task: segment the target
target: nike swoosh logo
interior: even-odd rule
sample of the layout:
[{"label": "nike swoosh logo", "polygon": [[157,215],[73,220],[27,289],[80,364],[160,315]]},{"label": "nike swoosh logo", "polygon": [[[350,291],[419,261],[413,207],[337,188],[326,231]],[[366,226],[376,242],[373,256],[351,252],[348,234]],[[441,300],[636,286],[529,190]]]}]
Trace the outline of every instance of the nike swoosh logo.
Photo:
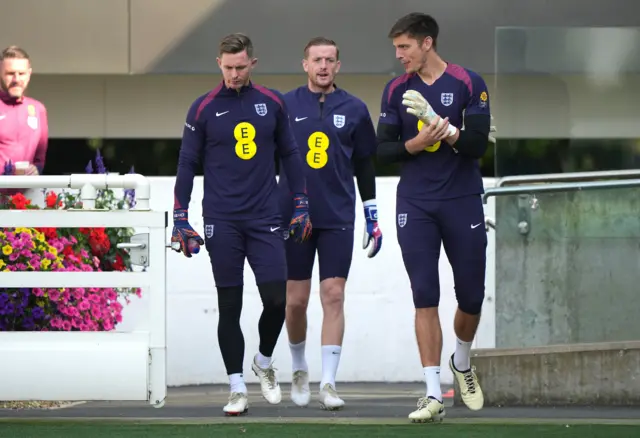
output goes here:
[{"label": "nike swoosh logo", "polygon": [[272,232],[277,230],[281,228],[279,227],[271,227],[270,230]]},{"label": "nike swoosh logo", "polygon": [[474,229],[481,225],[481,223],[475,225],[471,225],[471,229]]},{"label": "nike swoosh logo", "polygon": [[226,111],[221,113],[216,112],[216,117],[219,117],[229,112],[230,111]]},{"label": "nike swoosh logo", "polygon": [[296,117],[295,120],[297,122],[307,119],[309,117],[305,117],[301,118]]}]

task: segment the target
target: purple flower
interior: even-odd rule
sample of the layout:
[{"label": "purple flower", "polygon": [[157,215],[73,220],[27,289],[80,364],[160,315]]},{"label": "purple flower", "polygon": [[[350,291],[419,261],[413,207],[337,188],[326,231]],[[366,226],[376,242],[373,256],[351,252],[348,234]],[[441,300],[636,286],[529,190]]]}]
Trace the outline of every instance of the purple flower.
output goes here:
[{"label": "purple flower", "polygon": [[[131,208],[135,207],[136,203],[135,196],[135,190],[133,189],[128,189],[124,190],[124,198],[127,203],[128,203],[130,208]],[[131,166],[129,173],[129,174],[133,174],[135,173],[134,166]]]},{"label": "purple flower", "polygon": [[90,174],[94,173],[93,168],[92,161],[90,160],[85,168],[86,173]]},{"label": "purple flower", "polygon": [[9,161],[5,162],[3,175],[14,175],[15,171],[15,167],[12,163],[10,159]]},{"label": "purple flower", "polygon": [[22,328],[26,330],[27,331],[31,331],[36,327],[35,322],[33,318],[29,316],[26,316],[22,322]]},{"label": "purple flower", "polygon": [[104,165],[104,162],[99,150],[96,151],[96,156],[95,160],[97,173],[102,174],[107,173],[107,171]]},{"label": "purple flower", "polygon": [[41,319],[45,316],[44,311],[41,307],[34,307],[32,310],[32,317],[35,319]]}]

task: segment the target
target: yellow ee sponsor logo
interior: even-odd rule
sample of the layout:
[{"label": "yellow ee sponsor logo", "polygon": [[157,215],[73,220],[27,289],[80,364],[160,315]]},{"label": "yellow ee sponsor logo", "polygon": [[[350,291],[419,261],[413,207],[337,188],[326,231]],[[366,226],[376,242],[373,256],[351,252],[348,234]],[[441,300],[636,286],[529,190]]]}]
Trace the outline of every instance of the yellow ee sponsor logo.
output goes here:
[{"label": "yellow ee sponsor logo", "polygon": [[488,98],[488,95],[486,91],[483,91],[480,95],[480,99],[482,102],[486,102]]},{"label": "yellow ee sponsor logo", "polygon": [[234,130],[234,136],[237,141],[235,148],[236,155],[240,158],[246,160],[252,159],[257,154],[257,146],[255,142],[256,132],[255,127],[250,123],[246,122],[242,122],[237,124]]},{"label": "yellow ee sponsor logo", "polygon": [[322,132],[318,131],[311,134],[308,139],[308,144],[309,150],[306,156],[307,164],[314,169],[320,169],[327,165],[328,159],[327,151],[330,143],[327,135]]},{"label": "yellow ee sponsor logo", "polygon": [[[425,148],[424,151],[429,152],[435,152],[439,149],[441,145],[441,144],[440,140],[434,144]],[[419,119],[417,127],[418,131],[420,131],[424,125],[423,121]]]}]

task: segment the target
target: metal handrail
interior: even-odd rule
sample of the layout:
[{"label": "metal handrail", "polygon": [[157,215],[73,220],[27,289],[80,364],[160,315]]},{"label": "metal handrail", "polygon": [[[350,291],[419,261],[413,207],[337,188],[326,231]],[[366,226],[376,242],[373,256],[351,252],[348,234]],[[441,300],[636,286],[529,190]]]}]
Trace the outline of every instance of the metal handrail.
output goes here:
[{"label": "metal handrail", "polygon": [[490,188],[486,190],[482,197],[484,205],[487,203],[488,198],[498,196],[543,193],[551,193],[602,189],[625,188],[640,187],[640,179],[632,179],[630,180],[606,181],[578,182],[574,183],[538,184],[526,185],[511,187],[502,187]]},{"label": "metal handrail", "polygon": [[495,187],[500,187],[531,183],[571,182],[613,179],[627,179],[640,178],[640,169],[632,169],[630,170],[602,171],[588,172],[561,173],[529,175],[507,176],[498,180]]}]

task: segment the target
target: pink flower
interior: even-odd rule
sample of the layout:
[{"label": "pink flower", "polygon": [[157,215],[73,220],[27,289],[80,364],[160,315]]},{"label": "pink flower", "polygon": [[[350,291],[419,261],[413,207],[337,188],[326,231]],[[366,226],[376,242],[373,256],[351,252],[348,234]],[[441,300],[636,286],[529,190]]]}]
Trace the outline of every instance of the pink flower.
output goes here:
[{"label": "pink flower", "polygon": [[58,301],[59,297],[60,297],[60,293],[58,290],[54,289],[50,289],[49,292],[49,298],[53,301]]},{"label": "pink flower", "polygon": [[70,331],[71,329],[71,323],[68,321],[63,321],[62,324],[62,329],[65,331]]},{"label": "pink flower", "polygon": [[91,307],[91,313],[94,318],[98,319],[100,318],[102,314],[102,310],[97,306],[96,307],[95,305]]},{"label": "pink flower", "polygon": [[121,312],[123,308],[122,304],[116,301],[110,304],[110,309],[111,309],[116,312]]}]

